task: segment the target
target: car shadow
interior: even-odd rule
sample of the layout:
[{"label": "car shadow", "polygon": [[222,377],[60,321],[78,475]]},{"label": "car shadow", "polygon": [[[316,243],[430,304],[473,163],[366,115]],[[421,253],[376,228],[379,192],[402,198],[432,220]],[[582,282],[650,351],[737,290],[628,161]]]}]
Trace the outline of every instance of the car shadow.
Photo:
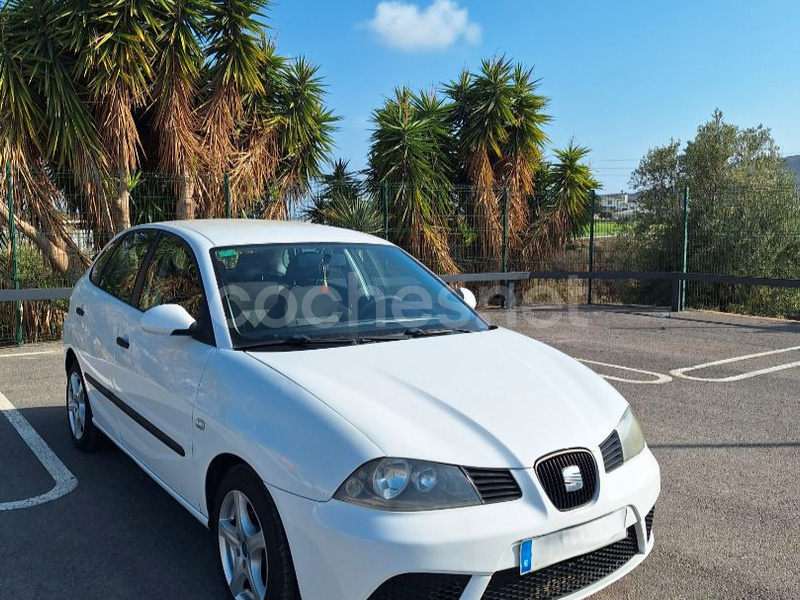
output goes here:
[{"label": "car shadow", "polygon": [[0,544],[5,550],[0,566],[0,597],[20,599],[48,597],[133,599],[150,598],[192,598],[197,600],[226,598],[226,590],[219,576],[213,538],[204,527],[155,483],[130,459],[110,442],[103,443],[97,452],[83,454],[73,446],[68,432],[65,411],[60,406],[20,409],[23,415],[78,480],[77,489],[57,500],[31,508],[0,512]]}]

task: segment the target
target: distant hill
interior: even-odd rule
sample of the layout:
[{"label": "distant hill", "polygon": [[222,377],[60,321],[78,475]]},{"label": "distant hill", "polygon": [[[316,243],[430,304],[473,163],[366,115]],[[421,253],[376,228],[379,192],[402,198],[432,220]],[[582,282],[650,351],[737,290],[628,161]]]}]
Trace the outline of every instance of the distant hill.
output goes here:
[{"label": "distant hill", "polygon": [[786,156],[785,160],[789,168],[795,175],[798,185],[800,185],[800,155]]}]

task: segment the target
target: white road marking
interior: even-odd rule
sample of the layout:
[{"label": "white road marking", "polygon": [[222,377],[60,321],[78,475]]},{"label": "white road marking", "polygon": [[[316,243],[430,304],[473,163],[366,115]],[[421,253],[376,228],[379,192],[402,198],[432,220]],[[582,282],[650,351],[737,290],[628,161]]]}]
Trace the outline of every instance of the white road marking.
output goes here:
[{"label": "white road marking", "polygon": [[654,372],[617,365],[583,359],[577,359],[583,363],[606,367],[631,372],[643,374],[655,378],[651,380],[633,379],[628,379],[610,375],[599,374],[606,379],[620,382],[650,385],[659,384],[663,384],[672,381],[672,377],[662,374]]},{"label": "white road marking", "polygon": [[796,346],[788,348],[757,353],[726,359],[719,360],[690,367],[687,367],[671,370],[670,374],[674,376],[689,380],[708,382],[733,382],[775,372],[793,368],[800,367],[800,361],[793,362],[766,368],[756,370],[732,376],[719,378],[706,378],[687,375],[689,372],[701,370],[706,368],[768,356],[800,350],[800,346]]},{"label": "white road marking", "polygon": [[7,511],[28,508],[58,499],[74,490],[78,483],[75,477],[21,414],[1,392],[0,395],[0,411],[8,420],[43,465],[55,482],[55,486],[47,492],[38,496],[22,500],[0,503],[0,511]]},{"label": "white road marking", "polygon": [[50,351],[42,351],[26,352],[18,353],[0,354],[0,359],[4,358],[33,356],[53,354],[60,354],[62,350],[52,350]]}]

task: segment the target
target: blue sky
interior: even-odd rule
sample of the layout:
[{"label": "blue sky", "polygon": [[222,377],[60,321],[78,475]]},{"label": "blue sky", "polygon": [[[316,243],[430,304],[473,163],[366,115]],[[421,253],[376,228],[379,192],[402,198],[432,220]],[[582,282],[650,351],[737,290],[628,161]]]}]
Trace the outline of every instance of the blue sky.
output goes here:
[{"label": "blue sky", "polygon": [[303,54],[318,65],[328,87],[328,104],[342,117],[336,137],[336,156],[349,159],[353,168],[365,167],[370,130],[370,114],[396,86],[407,84],[415,88],[429,88],[456,77],[463,68],[476,69],[481,58],[501,53],[533,67],[541,82],[540,91],[551,98],[549,112],[554,120],[546,129],[554,147],[564,147],[572,137],[592,149],[591,161],[607,193],[627,189],[630,172],[647,149],[675,138],[685,142],[718,106],[729,122],[742,126],[768,125],[784,154],[800,154],[800,3],[795,0],[746,1],[742,0],[605,1],[477,0],[278,0],[269,10],[269,22],[280,53],[292,56]]}]

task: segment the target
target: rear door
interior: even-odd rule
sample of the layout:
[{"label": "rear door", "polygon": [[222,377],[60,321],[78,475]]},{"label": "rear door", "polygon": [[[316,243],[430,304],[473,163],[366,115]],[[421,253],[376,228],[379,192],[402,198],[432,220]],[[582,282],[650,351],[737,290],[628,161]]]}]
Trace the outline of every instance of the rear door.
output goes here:
[{"label": "rear door", "polygon": [[119,441],[118,421],[119,407],[114,404],[114,374],[117,366],[115,358],[117,346],[116,333],[119,320],[130,309],[141,267],[155,237],[155,232],[151,230],[135,230],[126,234],[100,255],[90,274],[89,281],[82,285],[80,294],[75,298],[70,310],[75,312],[76,325],[76,348],[86,381],[95,420],[104,431]]},{"label": "rear door", "polygon": [[[199,505],[194,486],[192,445],[195,426],[193,419],[194,400],[205,368],[215,349],[210,318],[197,261],[191,248],[179,236],[163,232],[157,241],[152,255],[144,269],[136,309],[130,306],[120,321],[117,334],[126,344],[117,348],[118,377],[115,382],[119,394],[130,407],[131,414],[121,419],[121,431],[124,445],[175,492],[195,507]],[[143,332],[139,322],[144,311],[162,304],[180,304],[199,322],[195,336],[169,336]]]}]

